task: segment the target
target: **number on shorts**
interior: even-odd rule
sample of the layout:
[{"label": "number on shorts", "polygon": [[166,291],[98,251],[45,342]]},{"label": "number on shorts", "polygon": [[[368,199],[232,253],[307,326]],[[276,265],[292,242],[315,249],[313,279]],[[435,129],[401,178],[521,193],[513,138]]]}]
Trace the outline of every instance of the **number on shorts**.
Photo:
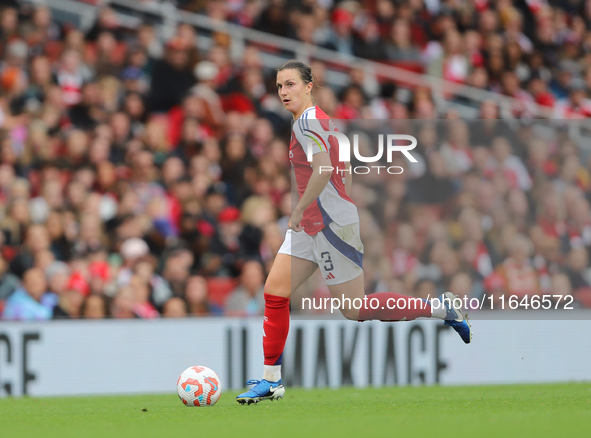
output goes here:
[{"label": "number on shorts", "polygon": [[[324,270],[327,272],[332,271],[334,268],[330,254],[328,251],[326,251],[321,253],[321,258],[324,263]],[[325,258],[326,255],[326,260]]]}]

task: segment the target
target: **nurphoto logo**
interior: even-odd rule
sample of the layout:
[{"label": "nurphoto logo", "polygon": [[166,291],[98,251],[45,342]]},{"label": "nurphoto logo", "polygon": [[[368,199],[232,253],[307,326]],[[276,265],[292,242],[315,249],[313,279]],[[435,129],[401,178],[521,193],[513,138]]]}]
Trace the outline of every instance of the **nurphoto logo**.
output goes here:
[{"label": "nurphoto logo", "polygon": [[[358,161],[365,163],[379,163],[384,155],[384,149],[386,154],[386,159],[388,163],[392,163],[394,152],[402,153],[411,163],[417,163],[417,159],[409,152],[417,146],[417,140],[414,136],[402,134],[378,134],[378,151],[376,155],[369,157],[362,156],[359,150],[359,138],[358,134],[353,134],[353,154]],[[334,136],[338,142],[339,146],[339,162],[347,163],[351,161],[351,143],[348,137],[344,133],[337,131],[325,131],[323,136]],[[399,166],[392,166],[374,165],[372,166],[353,166],[348,169],[341,169],[337,167],[337,172],[342,173],[346,173],[367,174],[373,169],[380,173],[380,170],[384,169],[390,174],[399,174],[403,173],[403,168]],[[313,156],[312,143],[309,142],[306,152],[307,162],[312,162]],[[331,166],[320,166],[319,172],[331,172],[335,169]],[[318,138],[318,134],[305,128],[304,131],[308,132]],[[384,136],[386,145],[384,148]]]}]

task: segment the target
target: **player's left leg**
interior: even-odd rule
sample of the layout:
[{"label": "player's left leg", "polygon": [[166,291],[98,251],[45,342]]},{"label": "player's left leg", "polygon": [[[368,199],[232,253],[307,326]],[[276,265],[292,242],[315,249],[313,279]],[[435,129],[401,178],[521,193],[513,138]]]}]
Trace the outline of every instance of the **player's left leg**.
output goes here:
[{"label": "player's left leg", "polygon": [[343,283],[328,285],[331,295],[342,303],[341,312],[347,319],[358,321],[374,320],[389,321],[408,321],[413,320],[419,317],[432,317],[432,309],[430,303],[417,298],[392,292],[376,293],[366,297],[364,289],[364,275],[362,270],[360,275],[353,279]]},{"label": "player's left leg", "polygon": [[465,343],[470,343],[472,334],[470,325],[462,310],[462,303],[450,292],[444,293],[441,297],[432,299],[428,301],[392,292],[382,292],[365,296],[362,261],[363,257],[363,245],[360,238],[358,223],[342,227],[332,223],[321,232],[317,241],[317,257],[323,275],[333,297],[339,299],[341,303],[341,311],[346,318],[362,322],[370,320],[391,321],[410,321],[420,317],[430,317],[442,319],[446,325],[451,326],[460,336]]},{"label": "player's left leg", "polygon": [[348,319],[355,320],[361,322],[370,320],[391,321],[410,321],[419,317],[436,318],[444,320],[444,324],[452,327],[460,336],[465,343],[470,343],[472,335],[470,323],[462,310],[461,300],[456,300],[457,297],[450,292],[446,292],[440,297],[428,301],[392,292],[384,292],[371,294],[366,296],[364,290],[364,276],[362,271],[359,276],[344,283],[328,285],[332,296],[340,300],[341,304],[341,313]]}]

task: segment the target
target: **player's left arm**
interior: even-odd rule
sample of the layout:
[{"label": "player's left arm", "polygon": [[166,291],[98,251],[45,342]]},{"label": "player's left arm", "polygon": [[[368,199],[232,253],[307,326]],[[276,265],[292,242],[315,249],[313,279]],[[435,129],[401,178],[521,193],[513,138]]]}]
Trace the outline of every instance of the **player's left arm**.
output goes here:
[{"label": "player's left arm", "polygon": [[326,151],[314,154],[311,164],[313,171],[305,190],[294,210],[290,219],[289,227],[296,231],[302,231],[301,222],[305,210],[309,206],[317,199],[328,183],[332,174],[332,165],[330,157]]}]

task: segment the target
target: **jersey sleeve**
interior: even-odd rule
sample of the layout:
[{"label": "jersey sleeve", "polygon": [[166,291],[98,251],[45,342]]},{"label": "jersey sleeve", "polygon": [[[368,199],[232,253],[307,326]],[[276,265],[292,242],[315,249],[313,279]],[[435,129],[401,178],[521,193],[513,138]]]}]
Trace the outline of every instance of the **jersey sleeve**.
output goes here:
[{"label": "jersey sleeve", "polygon": [[296,121],[295,122],[293,127],[294,135],[308,157],[308,151],[310,148],[312,156],[321,152],[328,152],[330,148],[329,137],[330,139],[328,132],[323,129],[319,120],[315,119],[307,118],[305,113],[304,116]]}]

